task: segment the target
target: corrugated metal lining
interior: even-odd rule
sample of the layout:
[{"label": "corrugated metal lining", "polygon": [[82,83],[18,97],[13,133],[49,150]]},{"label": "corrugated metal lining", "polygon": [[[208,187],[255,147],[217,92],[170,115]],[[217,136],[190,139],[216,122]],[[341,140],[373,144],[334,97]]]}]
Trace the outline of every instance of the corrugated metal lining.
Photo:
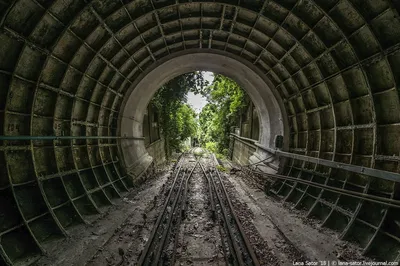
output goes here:
[{"label": "corrugated metal lining", "polygon": [[[96,1],[64,0],[49,1],[35,0],[4,1],[0,0],[0,126],[3,135],[62,136],[116,136],[119,108],[128,88],[145,69],[165,56],[190,48],[223,50],[237,55],[257,66],[265,75],[285,102],[290,124],[290,151],[302,155],[400,173],[400,105],[398,84],[400,75],[400,17],[389,0],[313,0],[225,1],[120,0]],[[116,139],[69,140],[39,141],[21,140],[0,142],[0,254],[7,263],[22,261],[26,264],[37,255],[41,254],[52,239],[64,236],[72,225],[84,222],[129,188],[129,183],[119,161]],[[277,193],[296,203],[297,207],[307,209],[309,216],[321,219],[324,225],[341,232],[344,237],[360,244],[369,255],[398,260],[400,241],[399,214],[390,209],[287,181],[276,185]],[[292,159],[283,171],[287,175],[361,192],[399,199],[399,185],[393,182]]]}]

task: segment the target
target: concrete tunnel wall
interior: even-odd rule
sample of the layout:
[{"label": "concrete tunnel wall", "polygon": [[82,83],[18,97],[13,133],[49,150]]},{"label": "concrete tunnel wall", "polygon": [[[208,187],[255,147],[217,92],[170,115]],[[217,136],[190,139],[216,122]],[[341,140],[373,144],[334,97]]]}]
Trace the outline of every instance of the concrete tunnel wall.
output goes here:
[{"label": "concrete tunnel wall", "polygon": [[[27,135],[116,136],[123,103],[129,96],[129,90],[145,77],[146,73],[166,60],[191,49],[201,50],[203,55],[218,50],[228,58],[239,58],[238,62],[255,68],[283,107],[289,129],[285,131],[289,151],[325,159],[400,173],[400,106],[399,97],[400,67],[400,22],[396,2],[388,0],[237,0],[198,1],[148,0],[54,0],[0,0],[0,126],[3,135],[12,136]],[[0,142],[0,264],[29,264],[58,238],[63,238],[74,225],[90,220],[114,199],[128,190],[131,184],[121,163],[122,157],[116,140],[25,141],[26,140]],[[282,182],[275,185],[276,192],[308,212],[309,216],[322,220],[323,225],[338,231],[344,238],[357,242],[367,254],[387,259],[399,259],[400,234],[398,210],[297,184]],[[394,199],[400,199],[398,183],[293,160],[283,168],[284,174],[317,182]]]}]

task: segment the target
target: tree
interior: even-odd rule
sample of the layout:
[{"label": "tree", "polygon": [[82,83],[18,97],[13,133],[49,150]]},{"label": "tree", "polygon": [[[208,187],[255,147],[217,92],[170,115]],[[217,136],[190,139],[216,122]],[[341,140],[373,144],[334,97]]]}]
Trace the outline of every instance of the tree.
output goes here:
[{"label": "tree", "polygon": [[[214,80],[211,85],[204,80],[202,72],[195,72],[182,75],[171,80],[162,87],[153,98],[152,103],[156,106],[160,113],[160,125],[161,131],[165,139],[165,148],[168,159],[174,150],[181,150],[181,143],[189,137],[199,136],[199,140],[202,145],[213,152],[218,153],[226,154],[229,146],[229,138],[230,128],[236,125],[242,109],[246,105],[245,100],[245,93],[236,82],[222,75],[215,75]],[[199,128],[197,123],[195,111],[187,104],[187,92],[192,91],[196,94],[201,94],[207,98],[208,104],[204,107],[199,116]]]},{"label": "tree", "polygon": [[171,80],[161,87],[152,100],[152,104],[156,106],[160,113],[160,125],[161,131],[165,139],[165,149],[167,158],[169,158],[173,150],[180,150],[182,142],[189,137],[196,135],[197,128],[196,113],[190,106],[186,104],[187,100],[187,92],[192,91],[195,93],[202,93],[207,83],[204,79],[202,72],[192,72],[177,77]]},{"label": "tree", "polygon": [[209,103],[203,108],[199,116],[200,132],[200,143],[205,147],[216,153],[220,153],[226,155],[229,145],[229,136],[231,127],[236,125],[242,109],[246,106],[245,93],[241,87],[234,81],[222,75],[216,75],[212,84],[204,89],[206,95]]}]

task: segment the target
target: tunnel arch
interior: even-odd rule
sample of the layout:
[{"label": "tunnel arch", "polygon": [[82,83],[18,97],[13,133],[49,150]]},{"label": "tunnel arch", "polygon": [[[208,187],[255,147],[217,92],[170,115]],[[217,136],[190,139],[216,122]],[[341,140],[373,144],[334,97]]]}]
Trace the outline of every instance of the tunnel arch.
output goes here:
[{"label": "tunnel arch", "polygon": [[[206,53],[203,50],[194,49],[179,53],[175,53],[156,64],[142,75],[142,79],[139,77],[129,90],[121,108],[119,131],[121,136],[130,136],[137,137],[142,135],[142,126],[144,113],[149,102],[158,89],[169,80],[182,74],[194,71],[209,71],[221,74],[231,78],[244,88],[255,105],[260,117],[261,126],[259,144],[266,146],[273,146],[274,137],[277,135],[284,135],[284,128],[288,131],[288,126],[283,124],[285,115],[282,114],[283,103],[277,94],[272,91],[254,67],[243,64],[241,59],[232,55],[215,50],[208,49]],[[142,167],[138,167],[147,156],[144,141],[138,140],[133,143],[129,140],[121,140],[121,147],[126,167],[133,170],[129,172],[134,176],[141,174],[146,164]],[[147,160],[147,164],[151,161],[152,160]]]},{"label": "tunnel arch", "polygon": [[[129,91],[144,73],[173,54],[192,49],[203,51],[217,50],[257,69],[262,79],[283,103],[284,120],[288,120],[287,141],[289,152],[339,162],[400,173],[400,102],[399,98],[400,56],[400,24],[398,11],[391,0],[275,0],[263,1],[241,0],[194,1],[156,0],[55,0],[0,0],[0,128],[4,136],[117,136],[121,107]],[[9,264],[46,251],[46,241],[54,236],[64,237],[73,224],[83,222],[130,188],[129,179],[120,163],[117,139],[96,140],[86,139],[43,141],[18,139],[0,141],[0,221],[0,258]],[[390,259],[396,258],[400,239],[396,209],[375,205],[301,187],[292,182],[279,183],[278,193],[323,221],[323,225],[331,227],[334,220],[342,221],[335,229],[360,244],[367,253],[387,258],[385,251],[390,250]],[[395,199],[400,199],[398,183],[291,159],[283,169],[283,174]],[[35,199],[34,206],[26,205],[25,195]],[[63,202],[58,202],[53,194],[62,195]]]}]

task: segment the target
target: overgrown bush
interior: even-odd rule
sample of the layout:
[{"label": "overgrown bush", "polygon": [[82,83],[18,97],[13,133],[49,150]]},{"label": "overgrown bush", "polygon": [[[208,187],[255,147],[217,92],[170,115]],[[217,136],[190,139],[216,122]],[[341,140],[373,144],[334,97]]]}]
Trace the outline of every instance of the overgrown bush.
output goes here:
[{"label": "overgrown bush", "polygon": [[226,156],[228,153],[230,128],[237,125],[242,109],[246,106],[245,97],[245,93],[241,87],[234,81],[222,75],[216,75],[212,84],[203,91],[209,102],[202,110],[199,116],[200,129],[199,130],[200,141],[201,145],[212,152]]}]

